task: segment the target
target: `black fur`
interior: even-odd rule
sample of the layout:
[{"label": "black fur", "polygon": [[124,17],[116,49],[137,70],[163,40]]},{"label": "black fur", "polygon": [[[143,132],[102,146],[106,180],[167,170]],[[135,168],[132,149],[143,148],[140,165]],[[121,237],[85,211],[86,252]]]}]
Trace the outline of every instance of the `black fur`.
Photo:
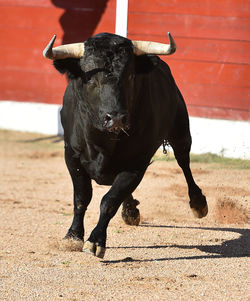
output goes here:
[{"label": "black fur", "polygon": [[64,130],[65,150],[65,159],[74,185],[74,216],[72,224],[66,236],[79,239],[83,239],[84,232],[83,223],[84,214],[92,196],[92,190],[91,179],[102,185],[112,185],[109,191],[102,199],[100,209],[100,215],[98,223],[88,239],[92,252],[101,255],[96,251],[99,247],[104,249],[106,244],[106,232],[109,221],[114,216],[122,202],[126,200],[126,206],[130,201],[134,211],[130,217],[138,216],[132,194],[142,179],[152,157],[163,141],[167,140],[173,148],[178,163],[183,170],[188,186],[191,207],[199,217],[205,216],[207,212],[206,200],[199,187],[195,183],[189,165],[189,153],[191,145],[191,139],[188,115],[184,100],[173,78],[169,66],[156,56],[146,55],[137,57],[133,53],[133,47],[130,40],[114,35],[105,33],[86,40],[84,57],[80,59],[67,59],[54,61],[54,65],[59,72],[68,74],[69,82],[64,97],[61,117]]},{"label": "black fur", "polygon": [[80,59],[71,58],[67,58],[67,59],[54,60],[53,63],[54,67],[62,74],[65,74],[65,72],[68,79],[72,79],[83,76],[84,73],[83,72],[80,65]]}]

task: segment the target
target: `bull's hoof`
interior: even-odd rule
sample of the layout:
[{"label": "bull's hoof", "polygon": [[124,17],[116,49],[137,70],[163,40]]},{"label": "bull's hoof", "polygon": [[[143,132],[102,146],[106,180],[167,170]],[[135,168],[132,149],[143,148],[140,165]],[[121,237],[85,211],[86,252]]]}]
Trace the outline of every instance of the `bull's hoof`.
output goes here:
[{"label": "bull's hoof", "polygon": [[193,213],[195,217],[200,218],[202,218],[206,216],[208,212],[208,207],[207,205],[203,208],[199,209],[191,208]]},{"label": "bull's hoof", "polygon": [[139,201],[132,199],[133,200],[125,201],[123,204],[122,212],[121,214],[123,219],[126,224],[130,225],[134,225],[138,226],[140,222],[140,214],[139,210],[135,207],[139,204]]},{"label": "bull's hoof", "polygon": [[86,241],[83,246],[83,252],[85,252],[93,255],[99,258],[103,258],[105,254],[106,248],[104,247],[99,246],[95,243],[88,241]]},{"label": "bull's hoof", "polygon": [[127,212],[122,212],[122,217],[124,222],[128,225],[133,225],[138,226],[140,222],[140,213],[138,209],[136,208],[132,215],[129,213],[128,215]]},{"label": "bull's hoof", "polygon": [[202,195],[198,195],[192,196],[190,203],[189,203],[193,213],[195,217],[200,218],[202,218],[206,216],[208,212],[208,208],[205,195],[200,194]]},{"label": "bull's hoof", "polygon": [[83,235],[74,231],[70,229],[69,230],[63,239],[72,239],[78,241],[83,241]]}]

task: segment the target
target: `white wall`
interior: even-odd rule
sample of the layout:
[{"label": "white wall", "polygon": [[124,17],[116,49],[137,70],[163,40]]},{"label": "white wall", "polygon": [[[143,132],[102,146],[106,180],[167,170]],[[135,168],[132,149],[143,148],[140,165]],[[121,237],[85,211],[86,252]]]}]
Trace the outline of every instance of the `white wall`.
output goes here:
[{"label": "white wall", "polygon": [[191,151],[194,153],[204,153],[209,152],[213,153],[227,157],[247,159],[250,159],[250,122],[239,121],[235,121],[212,119],[192,117],[190,119],[190,126],[193,142]]},{"label": "white wall", "polygon": [[0,101],[0,128],[6,129],[46,134],[62,134],[63,132],[60,120],[60,105],[38,103],[7,101]]},{"label": "white wall", "polygon": [[[192,146],[192,152],[197,154],[210,152],[227,157],[237,158],[250,159],[250,122],[210,119],[194,117],[190,117],[190,124],[193,141]],[[58,105],[35,103],[31,103],[8,101],[0,101],[0,128],[14,130],[32,132],[55,135],[64,133],[60,121],[60,111],[61,107]]]}]

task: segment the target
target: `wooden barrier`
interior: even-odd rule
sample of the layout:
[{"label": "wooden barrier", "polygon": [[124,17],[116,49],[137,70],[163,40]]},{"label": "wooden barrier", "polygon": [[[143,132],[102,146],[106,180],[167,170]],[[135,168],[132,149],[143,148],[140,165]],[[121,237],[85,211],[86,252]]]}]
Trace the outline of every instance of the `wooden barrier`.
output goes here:
[{"label": "wooden barrier", "polygon": [[[181,0],[169,1],[159,0],[151,1],[147,0],[141,1],[129,0],[128,39],[141,39],[167,42],[167,31],[171,32],[177,42],[178,50],[173,56],[162,58],[170,65],[175,79],[186,100],[190,114],[196,116],[237,120],[250,120],[250,87],[249,83],[250,73],[250,4],[243,0],[228,0],[225,5],[224,1]],[[66,43],[83,41],[94,34],[105,31],[114,32],[115,28],[115,14],[116,0],[90,1],[74,0],[70,1],[56,0],[0,0],[0,100],[9,100],[61,104],[66,82],[65,78],[59,75],[49,62],[42,57],[42,50],[54,33],[58,36],[56,45]]]}]

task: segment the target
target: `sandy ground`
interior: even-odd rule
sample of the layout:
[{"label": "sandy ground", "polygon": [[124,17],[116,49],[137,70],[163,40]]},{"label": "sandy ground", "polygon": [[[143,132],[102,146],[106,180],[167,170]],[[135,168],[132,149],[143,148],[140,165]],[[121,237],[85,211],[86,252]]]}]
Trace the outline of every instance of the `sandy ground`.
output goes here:
[{"label": "sandy ground", "polygon": [[[120,210],[109,225],[106,257],[101,260],[82,252],[80,244],[61,242],[72,220],[72,185],[63,158],[63,144],[58,137],[46,137],[39,135],[0,131],[0,173],[1,177],[0,196],[0,235],[1,239],[0,258],[0,300],[184,300],[250,300],[249,269],[250,240],[248,219],[250,195],[250,170],[226,167],[218,164],[208,164],[192,163],[193,175],[207,197],[209,208],[209,215],[201,220],[194,218],[188,204],[187,189],[182,172],[174,161],[156,161],[149,168],[142,182],[134,194],[140,202],[139,208],[142,216],[141,224],[137,227],[125,225],[120,217]],[[85,225],[87,237],[97,222],[99,211],[99,201],[108,188],[94,184],[94,196],[86,214]]]}]

